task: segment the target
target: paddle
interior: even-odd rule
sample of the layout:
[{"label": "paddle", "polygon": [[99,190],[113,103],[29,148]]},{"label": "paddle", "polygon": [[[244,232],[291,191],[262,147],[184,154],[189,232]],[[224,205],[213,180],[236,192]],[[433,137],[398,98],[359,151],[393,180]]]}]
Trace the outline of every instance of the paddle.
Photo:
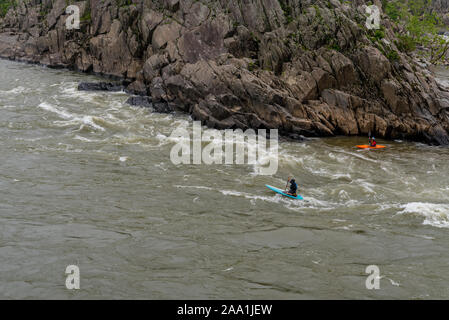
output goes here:
[{"label": "paddle", "polygon": [[285,189],[285,192],[287,190],[289,182],[291,178],[291,176],[289,176],[288,179]]}]

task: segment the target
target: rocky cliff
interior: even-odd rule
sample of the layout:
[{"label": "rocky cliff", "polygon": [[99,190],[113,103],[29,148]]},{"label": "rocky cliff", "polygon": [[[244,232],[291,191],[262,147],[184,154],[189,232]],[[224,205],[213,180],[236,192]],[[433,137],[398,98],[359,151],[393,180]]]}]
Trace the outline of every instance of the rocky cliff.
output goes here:
[{"label": "rocky cliff", "polygon": [[[128,90],[138,94],[151,96],[153,103],[163,103],[170,109],[181,109],[212,128],[278,128],[281,134],[293,137],[306,136],[365,135],[369,132],[388,139],[407,139],[436,144],[449,144],[449,94],[414,57],[399,51],[394,33],[400,26],[393,25],[383,16],[381,30],[367,30],[364,1],[256,0],[96,0],[73,2],[65,0],[24,0],[12,7],[0,22],[0,56],[57,67],[65,67],[128,79]],[[67,4],[76,4],[80,9],[81,29],[66,30]]]},{"label": "rocky cliff", "polygon": [[441,14],[448,13],[449,11],[449,0],[432,0],[432,7],[436,12]]}]

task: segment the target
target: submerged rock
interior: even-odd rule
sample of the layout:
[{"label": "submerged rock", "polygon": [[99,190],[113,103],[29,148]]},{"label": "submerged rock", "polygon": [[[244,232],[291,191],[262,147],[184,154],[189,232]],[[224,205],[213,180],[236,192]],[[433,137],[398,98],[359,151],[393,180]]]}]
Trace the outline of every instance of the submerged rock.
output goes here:
[{"label": "submerged rock", "polygon": [[153,103],[153,111],[159,113],[170,113],[174,112],[176,108],[174,104],[163,102]]},{"label": "submerged rock", "polygon": [[150,97],[138,96],[134,96],[127,99],[126,103],[133,106],[137,106],[142,107],[149,108],[153,107],[152,101]]},{"label": "submerged rock", "polygon": [[151,108],[153,112],[160,113],[171,113],[177,110],[178,110],[182,109],[177,106],[177,105],[173,103],[161,102],[161,101],[153,103],[152,98],[147,96],[133,96],[127,99],[126,103],[131,105],[140,107]]},{"label": "submerged rock", "polygon": [[108,82],[93,82],[95,83],[87,82],[81,82],[78,86],[78,90],[81,91],[105,91],[116,92],[124,90],[125,87],[121,84],[114,83]]}]

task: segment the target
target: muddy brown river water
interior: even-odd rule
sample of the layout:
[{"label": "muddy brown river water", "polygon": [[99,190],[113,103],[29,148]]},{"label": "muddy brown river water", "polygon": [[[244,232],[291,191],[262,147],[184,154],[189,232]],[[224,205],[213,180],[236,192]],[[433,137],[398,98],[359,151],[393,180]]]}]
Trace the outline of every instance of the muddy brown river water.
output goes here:
[{"label": "muddy brown river water", "polygon": [[[87,299],[103,298],[108,299],[313,299],[348,298],[359,299],[449,299],[449,149],[402,141],[378,141],[388,149],[376,151],[354,149],[354,145],[367,143],[365,138],[311,139],[303,143],[282,140],[279,145],[279,171],[271,176],[258,175],[253,165],[174,165],[170,160],[170,151],[175,142],[170,136],[174,127],[192,122],[187,115],[157,114],[125,104],[126,93],[77,92],[79,81],[96,81],[97,77],[0,60],[0,298]],[[283,187],[288,175],[295,175],[305,200],[298,201],[282,198],[265,188],[265,184]],[[79,265],[82,289],[70,291],[65,285],[67,265]],[[365,285],[368,265],[377,265],[380,271],[380,290],[368,290]]]}]

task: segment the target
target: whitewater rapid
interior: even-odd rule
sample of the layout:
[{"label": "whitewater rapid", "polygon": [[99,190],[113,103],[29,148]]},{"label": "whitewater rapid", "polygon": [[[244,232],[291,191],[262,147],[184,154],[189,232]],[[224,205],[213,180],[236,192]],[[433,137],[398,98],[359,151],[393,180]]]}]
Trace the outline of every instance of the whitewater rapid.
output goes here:
[{"label": "whitewater rapid", "polygon": [[[449,256],[447,252],[449,220],[449,149],[403,141],[377,141],[388,147],[384,150],[357,150],[354,145],[367,143],[365,137],[309,139],[304,142],[280,140],[278,153],[264,152],[262,160],[278,159],[279,168],[276,174],[268,176],[258,174],[257,165],[174,165],[170,159],[170,149],[182,140],[170,136],[176,127],[191,127],[193,119],[183,114],[160,114],[126,104],[127,93],[81,92],[76,89],[79,81],[100,81],[97,77],[0,60],[0,154],[0,255],[0,297],[5,298],[261,298],[265,299],[312,298],[448,298],[446,269]],[[284,188],[288,176],[295,177],[305,201],[293,201],[269,191],[264,184]],[[64,288],[64,270],[68,264],[80,264],[83,289],[75,295]],[[375,264],[382,270],[382,290],[376,292],[365,289],[365,267]],[[255,146],[246,144],[253,151]]]}]

